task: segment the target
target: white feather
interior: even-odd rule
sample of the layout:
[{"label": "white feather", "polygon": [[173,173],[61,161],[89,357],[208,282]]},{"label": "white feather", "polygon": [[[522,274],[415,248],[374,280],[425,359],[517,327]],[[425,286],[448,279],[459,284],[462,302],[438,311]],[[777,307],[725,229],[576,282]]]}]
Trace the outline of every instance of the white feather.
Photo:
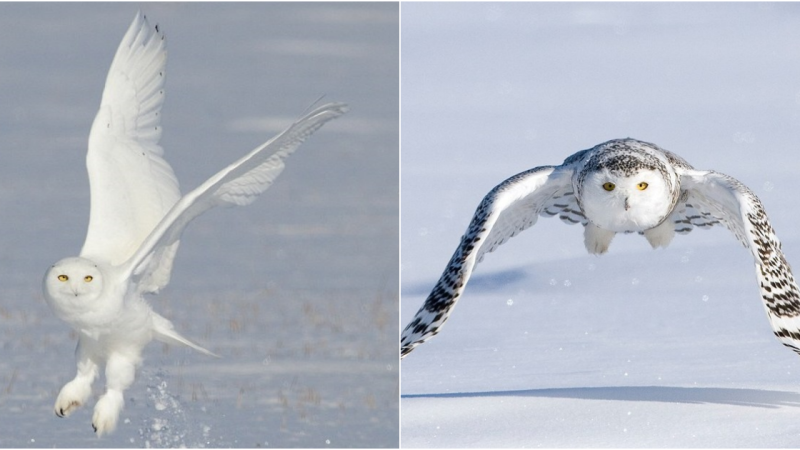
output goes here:
[{"label": "white feather", "polygon": [[166,57],[166,42],[163,35],[151,27],[143,15],[138,13],[119,46],[109,71],[99,110],[91,128],[87,157],[87,166],[90,184],[91,206],[89,225],[81,256],[100,262],[116,265],[129,259],[153,229],[180,197],[178,181],[171,167],[162,157],[164,152],[158,144],[161,133],[161,109],[163,104]]},{"label": "white feather", "polygon": [[249,204],[268,188],[284,169],[284,161],[309,136],[327,122],[343,114],[347,108],[341,102],[323,105],[299,119],[284,131],[215,175],[187,195],[180,197],[177,180],[158,143],[161,134],[160,113],[164,98],[166,43],[158,28],[151,28],[142,14],[137,14],[118,49],[111,66],[100,107],[90,133],[87,161],[91,190],[91,210],[87,236],[79,257],[63,258],[47,271],[43,283],[44,297],[55,313],[78,332],[77,376],[61,389],[54,408],[57,415],[65,417],[89,400],[92,384],[105,364],[106,390],[95,406],[92,423],[98,435],[113,432],[124,404],[123,393],[133,382],[143,349],[153,339],[187,346],[211,356],[216,355],[179,334],[170,321],[154,312],[142,294],[156,292],[168,284],[171,270],[183,230],[196,217],[215,206]]}]

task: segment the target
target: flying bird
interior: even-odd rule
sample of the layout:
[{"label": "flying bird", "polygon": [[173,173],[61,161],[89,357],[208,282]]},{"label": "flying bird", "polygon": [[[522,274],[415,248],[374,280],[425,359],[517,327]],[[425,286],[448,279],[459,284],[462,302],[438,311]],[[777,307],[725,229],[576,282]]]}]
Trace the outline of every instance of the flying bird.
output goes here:
[{"label": "flying bird", "polygon": [[124,36],[111,64],[100,106],[89,135],[87,159],[91,201],[88,231],[79,256],[62,259],[47,269],[43,282],[44,297],[54,313],[77,331],[77,375],[60,390],[54,408],[58,417],[66,417],[89,400],[93,383],[104,367],[107,388],[94,407],[92,426],[98,436],[113,432],[124,404],[123,392],[133,384],[136,368],[141,364],[143,348],[152,340],[187,346],[209,355],[214,354],[178,334],[170,321],[153,311],[143,296],[156,293],[167,285],[182,232],[191,220],[215,206],[245,205],[252,202],[271,185],[284,168],[284,160],[301,145],[303,141],[327,122],[343,114],[348,108],[342,103],[325,104],[306,114],[282,132],[210,178],[193,191],[181,196],[177,179],[159,145],[167,52],[165,37],[157,25],[152,28],[145,17],[138,13]]},{"label": "flying bird", "polygon": [[401,338],[401,354],[404,358],[417,346],[438,334],[461,296],[476,265],[485,255],[535,223],[539,216],[550,217],[557,216],[566,223],[584,225],[584,245],[590,254],[605,254],[615,234],[636,232],[644,236],[653,248],[666,247],[677,233],[684,234],[696,228],[724,225],[753,256],[762,300],[775,336],[786,346],[800,355],[800,292],[761,202],[751,190],[735,179],[719,172],[696,170],[682,158],[653,144],[629,138],[612,140],[569,156],[561,165],[536,167],[513,176],[493,188],[481,202],[449,263],[423,305],[403,331]]}]

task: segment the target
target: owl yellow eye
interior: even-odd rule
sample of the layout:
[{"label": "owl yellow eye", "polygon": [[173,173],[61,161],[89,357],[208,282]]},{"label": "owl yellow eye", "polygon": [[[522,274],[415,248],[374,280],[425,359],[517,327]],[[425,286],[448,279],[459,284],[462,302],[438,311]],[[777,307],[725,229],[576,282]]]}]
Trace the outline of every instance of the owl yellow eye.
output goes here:
[{"label": "owl yellow eye", "polygon": [[69,280],[69,277],[66,275],[61,274],[63,275],[58,275],[57,279],[62,282],[65,282]]},{"label": "owl yellow eye", "polygon": [[88,275],[84,277],[84,281],[88,283],[89,281],[90,283],[93,279],[93,276],[89,275]]},{"label": "owl yellow eye", "polygon": [[613,191],[615,188],[615,184],[610,182],[607,182],[602,185],[602,187],[607,191]]},{"label": "owl yellow eye", "polygon": [[645,190],[648,186],[648,183],[644,182],[641,182],[636,185],[637,189],[641,190]]}]

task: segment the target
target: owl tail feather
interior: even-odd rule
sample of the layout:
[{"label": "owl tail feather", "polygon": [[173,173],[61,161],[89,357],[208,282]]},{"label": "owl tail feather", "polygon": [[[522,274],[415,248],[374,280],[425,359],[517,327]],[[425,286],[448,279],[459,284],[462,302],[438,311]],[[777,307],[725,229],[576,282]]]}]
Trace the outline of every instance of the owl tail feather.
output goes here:
[{"label": "owl tail feather", "polygon": [[220,356],[192,342],[178,333],[171,322],[165,318],[155,313],[153,315],[153,324],[154,338],[164,343],[176,345],[183,345],[189,347],[202,353],[210,356],[219,358]]}]

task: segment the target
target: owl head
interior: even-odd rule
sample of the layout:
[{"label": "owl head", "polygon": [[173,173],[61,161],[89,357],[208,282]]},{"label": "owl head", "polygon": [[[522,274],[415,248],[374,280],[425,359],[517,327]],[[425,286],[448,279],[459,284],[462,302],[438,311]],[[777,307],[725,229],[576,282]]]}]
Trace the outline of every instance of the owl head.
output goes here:
[{"label": "owl head", "polygon": [[45,299],[58,316],[64,320],[74,324],[76,320],[98,309],[98,304],[102,298],[104,277],[98,265],[88,259],[77,257],[71,257],[59,261],[49,268],[43,281],[43,288]]},{"label": "owl head", "polygon": [[659,152],[650,151],[648,144],[637,141],[614,141],[614,147],[600,148],[586,162],[578,177],[576,192],[580,192],[578,201],[586,217],[599,228],[617,232],[635,232],[644,231],[659,225],[671,212],[677,202],[679,191],[679,178],[672,168]]}]

